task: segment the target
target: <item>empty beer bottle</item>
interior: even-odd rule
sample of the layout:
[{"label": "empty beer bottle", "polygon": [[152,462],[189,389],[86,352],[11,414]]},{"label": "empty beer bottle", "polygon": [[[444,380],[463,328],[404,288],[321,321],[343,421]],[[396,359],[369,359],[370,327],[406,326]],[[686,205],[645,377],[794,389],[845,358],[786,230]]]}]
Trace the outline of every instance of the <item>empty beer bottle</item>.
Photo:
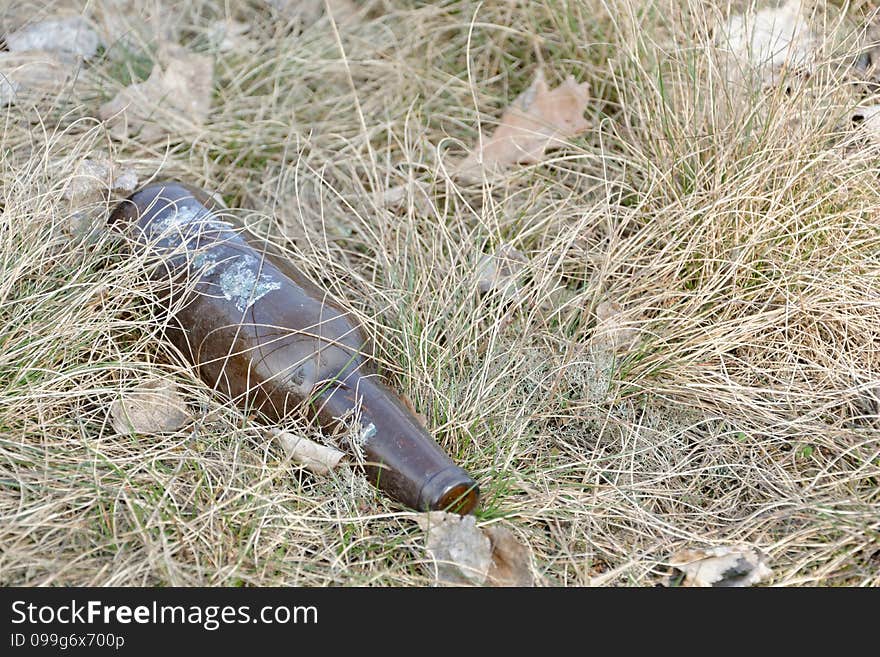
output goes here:
[{"label": "empty beer bottle", "polygon": [[126,231],[135,247],[161,257],[153,276],[167,277],[168,285],[162,304],[175,309],[168,336],[196,368],[200,377],[209,385],[247,409],[260,412],[273,421],[284,421],[299,413],[316,420],[326,431],[346,426],[363,456],[367,477],[389,496],[417,510],[446,509],[468,514],[478,501],[478,488],[470,476],[452,462],[393,391],[381,382],[373,366],[369,345],[354,315],[329,300],[328,295],[291,264],[246,233],[237,221],[222,214],[207,193],[177,182],[151,184],[121,203],[111,215],[110,223]]}]

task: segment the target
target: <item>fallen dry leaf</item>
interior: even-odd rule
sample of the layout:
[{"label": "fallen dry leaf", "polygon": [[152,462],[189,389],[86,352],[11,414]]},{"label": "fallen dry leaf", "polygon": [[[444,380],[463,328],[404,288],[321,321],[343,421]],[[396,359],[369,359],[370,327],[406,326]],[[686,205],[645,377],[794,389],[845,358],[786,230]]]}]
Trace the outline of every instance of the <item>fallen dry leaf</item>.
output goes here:
[{"label": "fallen dry leaf", "polygon": [[33,51],[22,53],[10,53],[0,52],[0,107],[15,103],[24,98],[31,102],[35,102],[47,96],[55,94],[62,90],[64,86],[74,79],[76,67],[64,61],[52,52],[42,51]]},{"label": "fallen dry leaf", "polygon": [[138,183],[138,176],[133,170],[114,163],[104,152],[99,151],[91,156],[80,161],[63,194],[64,198],[79,203],[86,203],[105,198],[111,193],[122,195],[127,195],[133,192]]},{"label": "fallen dry leaf", "polygon": [[142,50],[143,44],[166,43],[177,42],[183,30],[192,29],[193,24],[186,20],[181,20],[184,7],[172,3],[156,2],[143,2],[143,0],[114,0],[110,2],[93,3],[93,15],[94,25],[107,49],[105,55],[108,59],[118,60],[130,58],[132,54]]},{"label": "fallen dry leaf", "polygon": [[111,404],[110,410],[111,424],[118,434],[145,434],[171,432],[176,431],[190,421],[190,415],[176,385],[164,379],[155,379],[143,383],[122,393],[120,397]]},{"label": "fallen dry leaf", "polygon": [[81,159],[72,166],[69,158],[59,160],[53,164],[61,176],[66,176],[72,167],[73,172],[62,192],[62,197],[69,201],[67,218],[63,226],[64,232],[70,236],[101,236],[106,226],[106,220],[109,210],[108,203],[116,201],[132,193],[138,185],[138,176],[133,170],[116,163],[104,151],[95,151],[90,157]]},{"label": "fallen dry leaf", "polygon": [[267,433],[280,444],[289,458],[314,474],[325,475],[338,466],[340,460],[344,457],[344,453],[334,448],[316,443],[304,437],[293,434],[289,432],[272,429]]},{"label": "fallen dry leaf", "polygon": [[0,107],[3,107],[14,102],[17,92],[19,88],[19,84],[9,79],[0,72]]},{"label": "fallen dry leaf", "polygon": [[254,49],[257,43],[246,36],[251,30],[251,25],[240,21],[231,20],[218,20],[213,22],[209,27],[207,35],[209,40],[220,52],[237,51],[245,51]]},{"label": "fallen dry leaf", "polygon": [[166,136],[189,132],[202,126],[210,109],[213,78],[213,59],[208,56],[192,53],[179,46],[167,45],[160,50],[159,59],[147,80],[127,87],[118,93],[116,97],[99,108],[99,117],[111,125],[111,135],[120,139],[137,134],[140,140],[148,143],[160,140]]},{"label": "fallen dry leaf", "polygon": [[432,198],[431,189],[429,185],[420,181],[414,180],[406,183],[388,188],[379,198],[378,205],[391,210],[407,212],[411,204],[418,215],[436,215],[437,211]]},{"label": "fallen dry leaf", "polygon": [[527,548],[517,541],[512,531],[500,525],[490,525],[483,530],[490,540],[492,549],[491,564],[487,574],[487,581],[491,586],[508,587],[526,587],[535,585],[529,566],[529,552]]},{"label": "fallen dry leaf", "polygon": [[854,426],[867,426],[880,429],[880,385],[872,385],[871,387],[859,391],[851,402],[851,421]]},{"label": "fallen dry leaf", "polygon": [[622,305],[614,301],[607,300],[598,304],[595,310],[598,322],[591,343],[594,348],[609,352],[617,352],[629,350],[633,347],[639,336],[639,331],[628,318]]},{"label": "fallen dry leaf", "polygon": [[122,194],[129,194],[133,192],[137,186],[138,182],[138,177],[136,173],[133,169],[125,169],[113,177],[112,187],[112,191]]},{"label": "fallen dry leaf", "polygon": [[423,413],[418,412],[415,406],[411,400],[408,396],[404,394],[400,394],[400,398],[404,405],[413,415],[417,419],[421,426],[427,428],[427,420]]},{"label": "fallen dry leaf", "polygon": [[83,16],[75,16],[66,18],[46,20],[28,25],[9,33],[5,37],[7,47],[10,52],[35,51],[51,51],[66,59],[79,58],[88,59],[96,55],[101,40]]},{"label": "fallen dry leaf", "polygon": [[853,113],[851,118],[853,123],[871,137],[875,141],[880,142],[880,105],[873,105],[869,106],[863,106],[856,109]]},{"label": "fallen dry leaf", "polygon": [[106,301],[110,298],[110,293],[111,287],[105,284],[101,284],[92,290],[85,305],[90,310],[95,311],[102,307]]},{"label": "fallen dry leaf", "polygon": [[731,57],[728,63],[728,77],[731,82],[748,80],[752,71],[756,71],[764,87],[775,86],[783,77],[787,69],[809,73],[812,69],[819,40],[811,29],[804,14],[801,0],[789,0],[779,8],[768,8],[731,17],[718,33],[717,45]]},{"label": "fallen dry leaf", "polygon": [[502,526],[494,525],[482,529],[477,527],[475,518],[441,511],[434,511],[417,515],[416,520],[423,531],[427,532],[426,549],[432,560],[428,566],[438,584],[451,585],[532,586],[534,582],[529,569],[529,551],[517,541],[512,532]]},{"label": "fallen dry leaf", "polygon": [[526,267],[528,261],[522,253],[510,245],[506,244],[501,246],[492,254],[484,254],[477,266],[477,286],[480,293],[496,292],[509,301],[516,301],[520,299],[522,291],[522,287],[519,281]]},{"label": "fallen dry leaf", "polygon": [[476,148],[456,167],[455,173],[460,179],[471,182],[478,182],[485,176],[490,179],[508,167],[520,163],[524,164],[540,162],[547,150],[562,146],[566,140],[586,132],[591,124],[583,117],[589,98],[589,85],[585,83],[578,84],[571,76],[553,90],[549,89],[543,75],[540,71],[531,86],[504,111],[498,126],[490,137],[482,137]]},{"label": "fallen dry leaf", "polygon": [[702,549],[685,549],[677,552],[669,559],[669,563],[685,575],[681,586],[698,587],[746,587],[761,583],[772,576],[773,572],[766,564],[766,555],[758,549],[744,545]]},{"label": "fallen dry leaf", "polygon": [[492,554],[491,541],[476,525],[476,519],[470,515],[464,516],[443,512],[432,512],[419,515],[417,522],[427,534],[426,550],[432,561],[429,566],[437,582],[442,585],[482,585],[486,580],[491,563]]},{"label": "fallen dry leaf", "polygon": [[327,0],[326,5],[324,0],[268,0],[269,4],[288,20],[297,20],[307,26],[313,24],[325,14],[328,5],[330,13],[336,23],[347,22],[358,12],[359,6],[351,0]]},{"label": "fallen dry leaf", "polygon": [[880,24],[875,20],[869,24],[860,44],[861,50],[851,69],[850,74],[854,80],[867,86],[866,90],[876,92],[880,81]]}]

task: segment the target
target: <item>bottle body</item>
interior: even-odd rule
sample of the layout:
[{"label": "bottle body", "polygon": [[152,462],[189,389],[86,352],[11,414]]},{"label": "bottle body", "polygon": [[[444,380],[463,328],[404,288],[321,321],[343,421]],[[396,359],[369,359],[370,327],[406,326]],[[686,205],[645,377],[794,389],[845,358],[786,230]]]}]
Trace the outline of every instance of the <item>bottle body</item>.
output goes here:
[{"label": "bottle body", "polygon": [[328,295],[291,264],[244,235],[239,224],[218,214],[210,198],[204,192],[178,183],[157,183],[142,189],[117,207],[110,222],[123,228],[137,247],[162,256],[154,275],[168,279],[168,295],[162,302],[172,308],[176,325],[168,335],[208,385],[249,411],[257,411],[273,421],[282,421],[293,414],[316,419],[324,430],[336,430],[342,424],[359,426],[356,448],[363,452],[368,479],[393,498],[417,510],[446,509],[468,512],[476,505],[478,494],[475,482],[447,456],[395,394],[377,376],[372,364],[370,345],[354,316],[330,300]]}]

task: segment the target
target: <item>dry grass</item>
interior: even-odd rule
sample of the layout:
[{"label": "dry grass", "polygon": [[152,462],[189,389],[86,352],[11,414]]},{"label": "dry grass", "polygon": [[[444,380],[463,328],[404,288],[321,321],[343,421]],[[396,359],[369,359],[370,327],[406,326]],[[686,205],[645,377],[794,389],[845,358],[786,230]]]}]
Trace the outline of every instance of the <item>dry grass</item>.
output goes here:
[{"label": "dry grass", "polygon": [[[481,521],[506,522],[533,551],[535,573],[544,584],[652,585],[666,575],[665,559],[678,547],[744,541],[768,551],[778,585],[880,585],[880,150],[849,124],[859,94],[842,70],[858,45],[858,22],[870,4],[818,7],[813,21],[829,34],[821,65],[809,80],[751,92],[726,84],[708,33],[729,6],[715,2],[606,0],[503,2],[375,0],[336,26],[322,13],[287,22],[258,0],[242,3],[231,15],[252,25],[251,44],[219,53],[205,34],[229,4],[194,0],[139,27],[123,58],[108,51],[57,96],[7,108],[0,118],[0,584],[425,585],[423,537],[409,513],[380,496],[349,470],[318,480],[286,464],[280,450],[262,440],[257,422],[211,396],[164,342],[143,268],[110,233],[68,237],[63,229],[70,210],[60,194],[75,160],[103,148],[147,178],[179,178],[216,190],[255,227],[272,233],[295,261],[364,316],[392,381],[426,415],[438,441],[482,483]],[[523,167],[491,185],[460,186],[449,174],[449,165],[529,82],[541,62],[553,83],[570,74],[591,84],[593,130],[538,166]],[[213,110],[200,134],[153,147],[111,140],[96,117],[96,107],[134,77],[145,77],[161,34],[216,56]],[[200,419],[175,435],[132,437],[114,435],[106,411],[123,386],[157,372],[179,381]],[[509,242],[529,260],[524,294],[513,305],[476,293],[479,258]],[[636,347],[612,357],[595,338],[596,306],[606,298],[619,302],[639,337]],[[379,207],[376,196],[411,179],[431,185],[436,209]],[[64,7],[47,1],[0,5],[4,21],[34,19]],[[90,16],[102,22],[120,3],[88,2]],[[164,3],[133,0],[130,17]]]}]

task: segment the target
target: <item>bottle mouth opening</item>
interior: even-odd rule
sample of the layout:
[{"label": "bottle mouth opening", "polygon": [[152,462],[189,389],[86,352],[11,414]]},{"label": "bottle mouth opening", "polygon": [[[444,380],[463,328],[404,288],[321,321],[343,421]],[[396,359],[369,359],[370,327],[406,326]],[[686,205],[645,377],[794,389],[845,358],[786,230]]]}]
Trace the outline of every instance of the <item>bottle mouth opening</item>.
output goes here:
[{"label": "bottle mouth opening", "polygon": [[420,508],[427,510],[441,510],[465,515],[473,511],[479,500],[479,490],[477,485],[464,471],[457,467],[453,467],[438,472],[427,481],[420,492]]},{"label": "bottle mouth opening", "polygon": [[445,511],[457,513],[461,515],[465,515],[473,511],[477,504],[479,499],[479,494],[476,485],[459,484],[448,490],[439,500],[437,508]]}]

